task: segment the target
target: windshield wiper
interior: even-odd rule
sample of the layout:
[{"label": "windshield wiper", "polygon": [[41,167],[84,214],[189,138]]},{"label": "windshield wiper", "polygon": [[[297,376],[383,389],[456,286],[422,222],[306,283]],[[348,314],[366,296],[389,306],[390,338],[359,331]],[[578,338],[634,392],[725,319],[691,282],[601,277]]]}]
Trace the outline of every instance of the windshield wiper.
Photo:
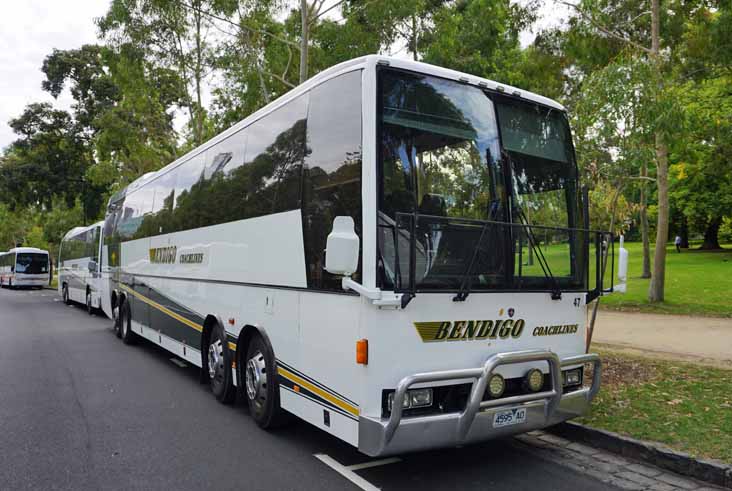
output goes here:
[{"label": "windshield wiper", "polygon": [[462,302],[467,298],[470,293],[472,285],[472,272],[482,245],[485,234],[488,228],[493,223],[487,220],[483,225],[479,238],[473,251],[471,259],[465,272],[462,277],[460,286],[457,294],[453,297],[453,301],[458,302],[458,301]]},{"label": "windshield wiper", "polygon": [[546,278],[548,278],[552,286],[551,295],[552,300],[558,300],[562,298],[562,294],[560,286],[557,280],[552,273],[548,263],[537,243],[532,229],[520,204],[516,200],[515,205],[519,213],[522,224],[526,229],[527,236],[529,244],[537,258],[540,266]]}]

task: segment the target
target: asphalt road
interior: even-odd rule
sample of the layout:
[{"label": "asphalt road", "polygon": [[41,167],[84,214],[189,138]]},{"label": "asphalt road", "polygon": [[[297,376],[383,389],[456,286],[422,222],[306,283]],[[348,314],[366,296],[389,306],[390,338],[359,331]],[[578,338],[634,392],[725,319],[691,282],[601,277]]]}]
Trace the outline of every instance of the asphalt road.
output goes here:
[{"label": "asphalt road", "polygon": [[[245,405],[225,406],[218,403],[204,386],[199,384],[196,368],[176,365],[168,353],[146,342],[128,347],[114,336],[108,318],[87,315],[81,308],[64,306],[53,291],[0,291],[0,489],[218,489],[274,490],[295,489],[341,490],[359,488],[313,455],[323,453],[344,466],[371,462],[353,448],[303,422],[272,432],[261,431],[248,416]],[[401,461],[360,470],[356,474],[374,486],[384,489],[536,490],[592,490],[616,489],[581,473],[542,458],[511,438],[475,446],[400,456]]]}]

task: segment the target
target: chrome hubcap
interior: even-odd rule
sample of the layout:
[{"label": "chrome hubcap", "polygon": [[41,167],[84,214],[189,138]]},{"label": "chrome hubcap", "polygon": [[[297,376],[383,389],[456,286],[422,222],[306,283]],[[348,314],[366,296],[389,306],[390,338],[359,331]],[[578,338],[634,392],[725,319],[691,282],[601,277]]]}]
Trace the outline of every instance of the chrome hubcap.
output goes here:
[{"label": "chrome hubcap", "polygon": [[209,376],[213,380],[219,370],[223,372],[223,367],[224,363],[223,356],[223,346],[220,339],[210,344],[208,350],[208,364]]},{"label": "chrome hubcap", "polygon": [[261,352],[258,352],[248,360],[246,368],[246,386],[247,394],[250,400],[255,401],[259,400],[262,401],[266,400],[266,395],[267,379],[265,359]]}]

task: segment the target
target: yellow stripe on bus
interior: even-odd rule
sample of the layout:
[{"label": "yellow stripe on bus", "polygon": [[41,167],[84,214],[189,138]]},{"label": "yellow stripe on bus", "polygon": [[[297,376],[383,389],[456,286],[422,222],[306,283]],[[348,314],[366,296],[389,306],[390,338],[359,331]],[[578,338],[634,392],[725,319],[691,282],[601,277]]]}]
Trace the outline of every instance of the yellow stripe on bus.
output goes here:
[{"label": "yellow stripe on bus", "polygon": [[187,325],[200,332],[203,330],[203,326],[200,325],[176,313],[133,290],[125,285],[120,285],[123,289],[147,304],[156,308],[162,312]]},{"label": "yellow stripe on bus", "polygon": [[[154,301],[133,290],[125,285],[120,285],[122,289],[130,293],[142,301],[181,322],[191,327],[200,332],[201,333],[204,327],[176,313]],[[235,351],[237,346],[234,342],[228,342],[228,346],[230,350]]]},{"label": "yellow stripe on bus", "polygon": [[278,373],[284,377],[297,384],[316,394],[340,408],[350,413],[355,416],[359,416],[359,412],[358,408],[346,403],[327,392],[314,385],[300,377],[279,366],[278,367]]}]

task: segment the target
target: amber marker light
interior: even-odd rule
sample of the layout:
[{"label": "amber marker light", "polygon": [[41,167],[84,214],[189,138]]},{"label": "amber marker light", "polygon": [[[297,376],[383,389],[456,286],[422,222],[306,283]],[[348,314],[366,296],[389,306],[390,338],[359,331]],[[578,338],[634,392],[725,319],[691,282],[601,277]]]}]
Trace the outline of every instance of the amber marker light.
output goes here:
[{"label": "amber marker light", "polygon": [[366,365],[368,364],[368,339],[361,339],[356,342],[356,363]]}]

